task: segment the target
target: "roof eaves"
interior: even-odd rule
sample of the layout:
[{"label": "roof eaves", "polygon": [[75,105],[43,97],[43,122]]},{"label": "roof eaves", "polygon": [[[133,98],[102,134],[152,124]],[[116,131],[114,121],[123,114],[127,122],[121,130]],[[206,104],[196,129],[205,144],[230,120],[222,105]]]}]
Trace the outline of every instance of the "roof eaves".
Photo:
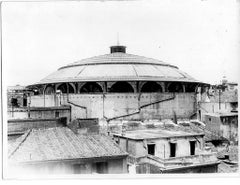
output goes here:
[{"label": "roof eaves", "polygon": [[19,164],[32,164],[49,163],[55,163],[60,161],[63,162],[70,162],[75,161],[84,162],[97,160],[106,159],[104,160],[111,159],[120,159],[124,158],[128,156],[128,153],[124,153],[126,154],[116,155],[103,156],[93,157],[85,157],[79,158],[63,159],[47,160],[32,161],[16,162]]}]

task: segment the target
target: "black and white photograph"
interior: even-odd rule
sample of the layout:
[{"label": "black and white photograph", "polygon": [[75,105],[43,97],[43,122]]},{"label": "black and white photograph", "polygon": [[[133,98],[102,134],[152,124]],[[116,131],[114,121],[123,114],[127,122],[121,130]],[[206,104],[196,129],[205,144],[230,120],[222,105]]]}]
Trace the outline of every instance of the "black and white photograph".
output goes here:
[{"label": "black and white photograph", "polygon": [[179,177],[197,177],[204,174],[208,176],[239,176],[238,159],[238,84],[240,80],[240,0],[180,0],[89,1],[1,1],[1,57],[2,149],[3,179],[87,178],[102,177],[106,178]]}]

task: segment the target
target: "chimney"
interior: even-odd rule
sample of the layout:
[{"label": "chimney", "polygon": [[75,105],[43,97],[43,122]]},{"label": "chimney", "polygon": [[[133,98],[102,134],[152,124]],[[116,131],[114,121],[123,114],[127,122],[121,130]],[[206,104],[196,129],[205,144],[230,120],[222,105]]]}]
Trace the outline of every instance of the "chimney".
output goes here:
[{"label": "chimney", "polygon": [[111,46],[110,49],[110,53],[116,53],[117,52],[126,53],[126,46]]}]

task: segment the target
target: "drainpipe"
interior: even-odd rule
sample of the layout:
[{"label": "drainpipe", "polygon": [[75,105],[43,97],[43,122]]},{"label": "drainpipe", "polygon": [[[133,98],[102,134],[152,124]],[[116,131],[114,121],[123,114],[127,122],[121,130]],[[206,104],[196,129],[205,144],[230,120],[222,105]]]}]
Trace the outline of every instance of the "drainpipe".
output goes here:
[{"label": "drainpipe", "polygon": [[86,119],[88,117],[87,114],[87,107],[79,105],[70,101],[69,100],[69,87],[67,83],[67,103],[71,104],[72,105],[80,108],[85,109]]}]

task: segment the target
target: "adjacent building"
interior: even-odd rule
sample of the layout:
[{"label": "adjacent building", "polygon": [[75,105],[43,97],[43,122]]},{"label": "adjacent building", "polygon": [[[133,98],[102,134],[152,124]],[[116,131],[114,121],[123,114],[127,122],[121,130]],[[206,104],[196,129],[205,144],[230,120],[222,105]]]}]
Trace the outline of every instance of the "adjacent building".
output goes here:
[{"label": "adjacent building", "polygon": [[205,114],[205,119],[206,129],[218,134],[218,135],[222,136],[228,140],[235,144],[238,144],[238,113],[207,113],[209,114]]},{"label": "adjacent building", "polygon": [[127,163],[126,159],[128,154],[125,152],[108,136],[100,134],[77,134],[67,127],[53,127],[55,128],[39,129],[34,129],[27,132],[15,141],[10,143],[8,148],[9,168],[10,172],[13,170],[18,171],[18,174],[24,173],[37,174],[35,175],[46,174],[90,174],[94,173],[105,174],[112,174],[127,173]]},{"label": "adjacent building", "polygon": [[7,101],[8,108],[14,108],[23,107],[27,107],[28,103],[27,105],[27,97],[29,92],[28,91],[26,87],[24,86],[17,85],[15,86],[8,86],[7,89],[7,93],[8,103]]},{"label": "adjacent building", "polygon": [[122,133],[117,133],[113,135],[115,140],[119,145],[124,150],[130,154],[129,158],[128,163],[130,167],[134,166],[137,173],[212,173],[217,172],[217,167],[219,163],[214,153],[205,150],[205,144],[203,139],[204,133],[200,133],[194,132],[190,129],[186,129],[178,125],[172,125],[170,126],[164,126],[156,128],[150,129],[129,130]]}]

